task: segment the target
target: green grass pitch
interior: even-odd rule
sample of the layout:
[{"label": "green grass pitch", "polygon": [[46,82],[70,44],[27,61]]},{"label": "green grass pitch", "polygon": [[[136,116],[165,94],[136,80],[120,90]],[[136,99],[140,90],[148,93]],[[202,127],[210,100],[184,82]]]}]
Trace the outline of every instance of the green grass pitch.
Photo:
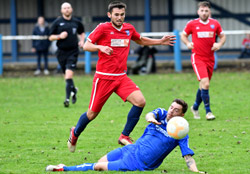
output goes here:
[{"label": "green grass pitch", "polygon": [[[112,95],[97,118],[91,122],[79,138],[77,149],[75,153],[69,153],[66,143],[69,135],[69,128],[76,124],[81,114],[87,110],[92,86],[92,76],[75,76],[75,84],[79,87],[78,102],[68,108],[63,107],[65,84],[61,76],[54,77],[0,78],[0,173],[13,174],[45,173],[45,167],[49,164],[56,164],[63,163],[67,165],[75,165],[87,162],[95,162],[108,152],[118,147],[117,141],[126,121],[127,114],[131,107],[131,103],[124,103],[116,94]],[[250,72],[223,73],[215,72],[210,85],[211,108],[216,117],[215,121],[206,121],[203,103],[200,108],[201,120],[194,120],[191,115],[190,108],[194,101],[198,83],[194,73],[176,73],[139,76],[130,76],[135,83],[139,86],[146,99],[147,103],[140,120],[130,136],[136,140],[141,136],[146,125],[145,114],[158,107],[168,108],[174,98],[182,98],[190,105],[185,117],[190,123],[190,146],[195,152],[194,158],[200,170],[218,174],[237,173],[242,174],[250,172]],[[169,173],[173,174],[186,173],[191,173],[186,166],[185,162],[181,155],[179,146],[164,160],[162,165],[154,171],[146,172],[128,172],[132,173]],[[123,172],[108,172],[112,173],[125,173]],[[98,173],[91,171],[85,173]]]}]

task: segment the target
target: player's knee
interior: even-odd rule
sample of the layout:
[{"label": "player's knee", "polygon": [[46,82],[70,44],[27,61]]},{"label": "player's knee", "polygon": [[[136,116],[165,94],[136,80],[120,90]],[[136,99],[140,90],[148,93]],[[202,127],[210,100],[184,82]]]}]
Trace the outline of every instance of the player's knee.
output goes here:
[{"label": "player's knee", "polygon": [[209,89],[209,84],[210,86],[209,80],[207,77],[206,79],[202,79],[201,82],[201,88],[204,89]]},{"label": "player's knee", "polygon": [[94,169],[94,170],[99,171],[104,171],[108,170],[108,162],[99,162],[95,164]]},{"label": "player's knee", "polygon": [[65,74],[65,79],[72,79],[73,77],[74,72],[72,70],[68,69],[66,69]]},{"label": "player's knee", "polygon": [[202,89],[209,89],[209,82],[205,82],[204,84],[203,82]]},{"label": "player's knee", "polygon": [[103,171],[104,170],[100,164],[99,166],[99,162],[95,164],[97,165],[94,166],[94,170],[99,171]]},{"label": "player's knee", "polygon": [[209,83],[206,83],[204,87],[205,89],[209,89]]},{"label": "player's knee", "polygon": [[94,112],[90,110],[87,112],[87,116],[89,120],[94,120],[97,116],[99,113],[100,112]]},{"label": "player's knee", "polygon": [[141,107],[145,107],[146,103],[146,102],[145,98],[141,98],[137,100],[136,105],[136,106]]}]

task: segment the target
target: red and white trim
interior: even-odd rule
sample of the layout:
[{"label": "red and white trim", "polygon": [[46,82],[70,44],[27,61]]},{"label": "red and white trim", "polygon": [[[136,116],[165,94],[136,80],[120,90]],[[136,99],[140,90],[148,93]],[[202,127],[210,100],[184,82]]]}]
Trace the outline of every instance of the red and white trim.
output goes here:
[{"label": "red and white trim", "polygon": [[111,76],[121,76],[127,74],[125,73],[121,73],[117,74],[111,73],[107,73],[96,71],[97,74]]},{"label": "red and white trim", "polygon": [[99,78],[97,78],[94,86],[94,91],[93,95],[91,99],[91,101],[92,99],[91,104],[89,109],[92,110],[93,105],[95,98],[97,87],[97,83],[98,85]]},{"label": "red and white trim", "polygon": [[200,76],[198,71],[197,68],[195,60],[195,54],[194,52],[191,56],[192,62],[193,67],[199,81],[200,81]]}]

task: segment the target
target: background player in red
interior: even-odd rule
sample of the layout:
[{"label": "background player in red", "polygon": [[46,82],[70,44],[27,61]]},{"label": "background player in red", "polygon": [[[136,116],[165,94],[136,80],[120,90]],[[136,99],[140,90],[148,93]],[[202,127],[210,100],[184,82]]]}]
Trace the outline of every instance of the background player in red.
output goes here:
[{"label": "background player in red", "polygon": [[[200,82],[199,84],[199,88],[196,95],[196,99],[194,105],[190,108],[193,114],[195,119],[200,119],[200,116],[198,110],[200,104],[203,101],[206,111],[206,120],[212,120],[216,118],[212,113],[210,106],[209,87],[211,78],[213,73],[214,61],[214,52],[220,49],[226,41],[226,37],[223,31],[219,22],[213,18],[209,18],[210,13],[211,13],[210,9],[211,7],[209,2],[203,1],[198,4],[198,12],[199,18],[189,21],[186,26],[181,36],[181,39],[188,48],[192,50],[191,60],[194,71],[196,73],[197,77]],[[214,41],[217,34],[220,39],[218,43]],[[192,36],[192,41],[190,42],[187,37],[191,34]]]},{"label": "background player in red", "polygon": [[70,133],[70,137],[68,141],[68,147],[71,152],[75,152],[76,143],[78,137],[85,128],[89,122],[96,118],[105,103],[112,93],[115,92],[124,102],[128,101],[133,105],[127,116],[127,122],[118,141],[120,144],[125,145],[132,143],[129,135],[137,123],[145,105],[145,99],[138,86],[126,75],[127,71],[127,57],[129,53],[130,41],[132,40],[141,45],[169,45],[173,46],[175,42],[175,36],[165,36],[160,39],[152,39],[140,36],[140,35],[130,23],[124,23],[126,4],[118,1],[114,1],[109,4],[107,14],[111,21],[109,22],[99,24],[91,33],[84,45],[84,50],[93,52],[97,50],[99,59],[96,66],[96,72],[93,81],[92,92],[90,101],[88,111],[82,114],[75,128],[73,127]]}]

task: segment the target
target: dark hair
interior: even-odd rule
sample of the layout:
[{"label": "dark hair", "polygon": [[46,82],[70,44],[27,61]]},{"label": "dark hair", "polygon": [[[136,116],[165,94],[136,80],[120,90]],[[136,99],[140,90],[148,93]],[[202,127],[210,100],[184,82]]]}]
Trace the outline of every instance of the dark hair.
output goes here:
[{"label": "dark hair", "polygon": [[188,108],[188,105],[184,100],[180,99],[174,99],[173,102],[175,102],[180,105],[182,106],[182,113],[185,114]]},{"label": "dark hair", "polygon": [[211,8],[210,2],[206,1],[203,1],[198,3],[198,8],[202,7],[206,7]]},{"label": "dark hair", "polygon": [[110,3],[108,7],[108,12],[112,13],[113,8],[117,8],[122,9],[122,8],[126,9],[126,7],[127,7],[125,3],[118,1],[114,1]]}]

